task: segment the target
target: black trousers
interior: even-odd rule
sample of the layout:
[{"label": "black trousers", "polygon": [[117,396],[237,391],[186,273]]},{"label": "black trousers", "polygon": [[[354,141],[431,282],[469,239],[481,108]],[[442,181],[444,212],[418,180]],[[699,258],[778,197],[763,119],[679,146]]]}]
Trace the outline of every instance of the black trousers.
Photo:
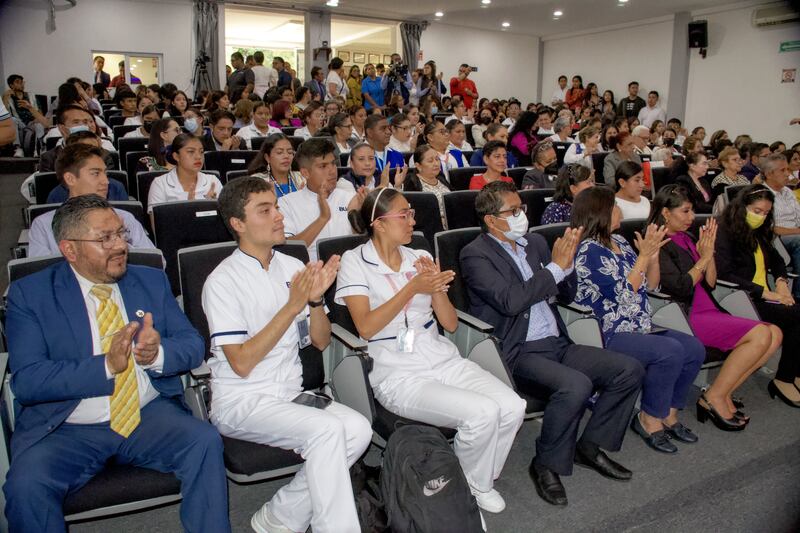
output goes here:
[{"label": "black trousers", "polygon": [[756,301],[755,306],[762,320],[777,326],[782,330],[784,336],[780,361],[776,374],[776,379],[790,383],[794,381],[796,377],[800,377],[800,352],[798,348],[800,344],[800,304],[789,306],[768,303],[763,301]]},{"label": "black trousers", "polygon": [[518,388],[525,393],[547,401],[541,433],[536,442],[536,462],[561,475],[568,475],[572,473],[578,429],[589,399],[596,390],[600,393],[581,438],[606,450],[619,451],[645,372],[641,364],[634,358],[619,353],[593,347],[572,344],[562,337],[549,337],[544,339],[524,343],[512,369],[512,374]]}]

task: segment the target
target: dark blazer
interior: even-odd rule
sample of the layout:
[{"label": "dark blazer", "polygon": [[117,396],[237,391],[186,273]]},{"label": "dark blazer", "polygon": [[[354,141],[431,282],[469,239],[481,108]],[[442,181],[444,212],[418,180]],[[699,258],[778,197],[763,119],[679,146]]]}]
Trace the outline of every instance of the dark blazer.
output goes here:
[{"label": "dark blazer", "polygon": [[[12,283],[8,294],[7,331],[11,385],[19,405],[12,441],[12,457],[16,456],[43,438],[63,423],[82,399],[113,394],[115,380],[106,378],[105,357],[94,354],[89,319],[79,284],[69,264],[63,261]],[[137,310],[153,313],[154,328],[160,333],[164,356],[163,372],[147,371],[155,389],[163,396],[183,400],[183,386],[179,375],[197,367],[203,360],[205,348],[203,340],[177,305],[164,272],[148,267],[129,265],[126,273],[118,282],[129,320],[137,320]]]},{"label": "dark blazer", "polygon": [[[202,144],[205,151],[218,151],[213,137],[210,132],[202,137]],[[234,149],[239,150],[247,150],[246,140],[240,139],[239,147]]]},{"label": "dark blazer", "polygon": [[[718,279],[738,284],[742,289],[747,291],[754,299],[762,299],[764,288],[752,282],[756,271],[754,253],[744,247],[739,236],[733,235],[727,227],[721,223],[718,227],[715,250],[715,258]],[[786,267],[783,259],[771,243],[761,242],[760,244],[763,252],[767,271],[776,278],[786,277]]]},{"label": "dark blazer", "polygon": [[698,179],[710,198],[707,202],[701,192],[697,187],[692,178],[685,174],[676,178],[676,184],[682,185],[688,192],[695,211],[697,213],[705,214],[712,213],[713,201],[715,196],[709,183],[704,176]]},{"label": "dark blazer", "polygon": [[[534,276],[527,281],[523,281],[522,274],[511,257],[493,237],[486,233],[482,233],[460,252],[461,269],[470,302],[470,313],[494,327],[494,335],[499,339],[504,359],[510,367],[514,368],[514,363],[527,336],[530,306],[555,296],[561,303],[572,303],[577,289],[577,276],[574,270],[558,286],[551,272],[543,267],[551,262],[551,255],[544,237],[531,232],[523,238],[529,243],[526,249],[527,259]],[[562,336],[568,339],[567,330],[555,306],[551,304],[551,308]]]},{"label": "dark blazer", "polygon": [[[659,252],[660,282],[663,292],[670,295],[682,308],[688,317],[695,291],[695,284],[688,272],[696,263],[688,251],[670,241]],[[708,293],[712,301],[720,311],[725,312],[712,295],[713,288],[703,279],[701,283]]]}]

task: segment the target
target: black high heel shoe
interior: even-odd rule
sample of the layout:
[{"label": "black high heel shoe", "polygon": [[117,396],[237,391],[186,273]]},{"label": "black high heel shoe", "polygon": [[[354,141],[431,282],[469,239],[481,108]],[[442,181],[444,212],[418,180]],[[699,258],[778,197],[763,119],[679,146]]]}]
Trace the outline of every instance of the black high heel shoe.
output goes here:
[{"label": "black high heel shoe", "polygon": [[786,397],[775,384],[773,379],[768,385],[768,393],[773,400],[777,395],[783,402],[792,407],[800,408],[800,402],[794,401]]},{"label": "black high heel shoe", "polygon": [[720,415],[703,394],[701,398],[709,407],[703,406],[698,399],[696,406],[697,412],[697,419],[700,423],[704,423],[710,419],[716,427],[722,430],[731,432],[744,430],[747,424],[734,416],[730,419],[726,419]]}]

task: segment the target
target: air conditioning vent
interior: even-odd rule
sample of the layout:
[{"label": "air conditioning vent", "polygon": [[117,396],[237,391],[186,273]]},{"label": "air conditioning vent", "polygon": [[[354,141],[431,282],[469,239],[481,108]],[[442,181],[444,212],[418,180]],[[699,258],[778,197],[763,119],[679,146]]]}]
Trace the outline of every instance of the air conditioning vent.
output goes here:
[{"label": "air conditioning vent", "polygon": [[753,11],[752,20],[753,27],[765,27],[800,22],[800,13],[789,6],[780,6],[776,7],[761,8]]}]

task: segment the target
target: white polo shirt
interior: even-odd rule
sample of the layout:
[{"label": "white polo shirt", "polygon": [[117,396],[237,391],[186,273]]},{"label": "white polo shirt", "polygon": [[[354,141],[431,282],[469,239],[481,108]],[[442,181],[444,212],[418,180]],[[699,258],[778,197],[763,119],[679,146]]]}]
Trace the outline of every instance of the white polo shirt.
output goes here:
[{"label": "white polo shirt", "polygon": [[[188,200],[189,196],[188,192],[184,190],[179,181],[176,168],[169,172],[155,178],[150,187],[148,198],[148,213],[152,212],[153,206],[157,204]],[[223,187],[219,179],[214,174],[206,174],[199,172],[195,190],[194,199],[205,199],[210,193],[213,186],[214,198],[218,197]]]},{"label": "white polo shirt", "polygon": [[[287,238],[292,238],[307,228],[320,214],[317,194],[306,187],[294,193],[282,196],[278,200],[278,205],[284,217],[285,234]],[[354,234],[348,218],[348,206],[356,192],[346,189],[336,187],[328,196],[327,201],[330,208],[331,217],[308,249],[311,262],[317,260],[317,250],[316,243],[320,239]]]},{"label": "white polo shirt", "polygon": [[[212,374],[212,388],[214,401],[224,401],[250,393],[266,394],[278,398],[290,400],[302,391],[302,369],[298,347],[299,337],[296,324],[292,323],[270,352],[254,367],[247,377],[242,377],[235,373],[221,348],[226,345],[241,344],[253,337],[265,327],[288,301],[292,275],[305,267],[299,260],[274,250],[268,270],[264,269],[259,260],[237,249],[217,266],[207,279],[203,288],[202,303],[209,325],[212,357],[207,361]],[[309,316],[309,308],[305,307],[304,314]]]},{"label": "white polo shirt", "polygon": [[238,138],[245,140],[247,149],[252,149],[251,139],[254,137],[264,137],[278,133],[282,133],[281,130],[272,126],[268,125],[268,129],[267,133],[263,133],[257,129],[253,123],[239,129],[236,134]]}]

